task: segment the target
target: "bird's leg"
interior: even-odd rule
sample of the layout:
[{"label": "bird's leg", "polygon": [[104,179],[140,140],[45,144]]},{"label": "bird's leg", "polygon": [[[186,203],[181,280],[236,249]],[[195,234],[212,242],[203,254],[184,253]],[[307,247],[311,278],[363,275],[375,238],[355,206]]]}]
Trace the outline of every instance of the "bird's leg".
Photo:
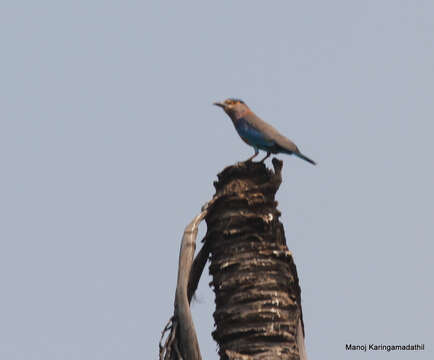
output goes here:
[{"label": "bird's leg", "polygon": [[259,154],[259,150],[255,147],[254,149],[255,151],[254,155],[253,155],[244,162],[249,162]]},{"label": "bird's leg", "polygon": [[267,152],[267,155],[259,162],[262,163],[271,155],[271,152]]}]

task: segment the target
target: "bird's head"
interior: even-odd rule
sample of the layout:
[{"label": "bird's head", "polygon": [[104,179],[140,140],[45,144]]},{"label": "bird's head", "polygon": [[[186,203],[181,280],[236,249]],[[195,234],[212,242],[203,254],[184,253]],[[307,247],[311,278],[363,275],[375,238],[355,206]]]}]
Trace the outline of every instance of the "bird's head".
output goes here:
[{"label": "bird's head", "polygon": [[228,99],[227,99],[223,102],[216,102],[213,104],[220,107],[233,119],[238,119],[244,116],[249,110],[248,106],[241,100],[239,99],[230,98]]}]

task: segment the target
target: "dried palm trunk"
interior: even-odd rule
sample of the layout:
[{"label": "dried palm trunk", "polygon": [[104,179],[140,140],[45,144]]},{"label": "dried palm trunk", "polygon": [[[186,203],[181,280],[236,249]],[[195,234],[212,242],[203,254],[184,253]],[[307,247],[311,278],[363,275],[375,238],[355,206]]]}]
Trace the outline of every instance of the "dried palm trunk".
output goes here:
[{"label": "dried palm trunk", "polygon": [[216,184],[216,200],[206,219],[208,228],[205,240],[211,254],[210,274],[213,278],[211,284],[214,288],[216,307],[214,314],[216,329],[212,334],[218,344],[221,359],[305,359],[300,292],[295,264],[286,244],[283,226],[279,220],[280,213],[276,207],[275,195],[281,183],[281,161],[273,158],[274,172],[266,168],[263,164],[250,162],[238,164],[224,169],[219,175]]}]

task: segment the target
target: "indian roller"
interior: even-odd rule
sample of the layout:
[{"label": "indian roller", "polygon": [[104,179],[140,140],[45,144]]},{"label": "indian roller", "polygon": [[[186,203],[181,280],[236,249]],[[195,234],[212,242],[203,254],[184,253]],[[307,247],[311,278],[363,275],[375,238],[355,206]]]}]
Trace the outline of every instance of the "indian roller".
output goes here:
[{"label": "indian roller", "polygon": [[291,155],[295,155],[300,158],[314,165],[317,165],[313,160],[302,154],[296,145],[290,140],[278,132],[275,128],[268,124],[251,111],[249,107],[241,100],[230,98],[222,102],[215,102],[214,105],[221,107],[231,119],[239,135],[243,141],[254,148],[255,154],[245,161],[250,161],[258,155],[259,149],[267,152],[267,155],[259,162],[264,162],[271,154],[284,153]]}]

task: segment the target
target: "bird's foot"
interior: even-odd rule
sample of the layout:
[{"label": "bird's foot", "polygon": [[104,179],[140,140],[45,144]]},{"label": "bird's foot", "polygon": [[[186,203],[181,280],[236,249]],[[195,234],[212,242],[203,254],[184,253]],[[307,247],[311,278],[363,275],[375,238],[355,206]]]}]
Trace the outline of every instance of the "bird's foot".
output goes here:
[{"label": "bird's foot", "polygon": [[266,156],[261,160],[260,159],[259,163],[264,163],[265,160],[269,157],[270,157],[271,153],[269,151]]}]

